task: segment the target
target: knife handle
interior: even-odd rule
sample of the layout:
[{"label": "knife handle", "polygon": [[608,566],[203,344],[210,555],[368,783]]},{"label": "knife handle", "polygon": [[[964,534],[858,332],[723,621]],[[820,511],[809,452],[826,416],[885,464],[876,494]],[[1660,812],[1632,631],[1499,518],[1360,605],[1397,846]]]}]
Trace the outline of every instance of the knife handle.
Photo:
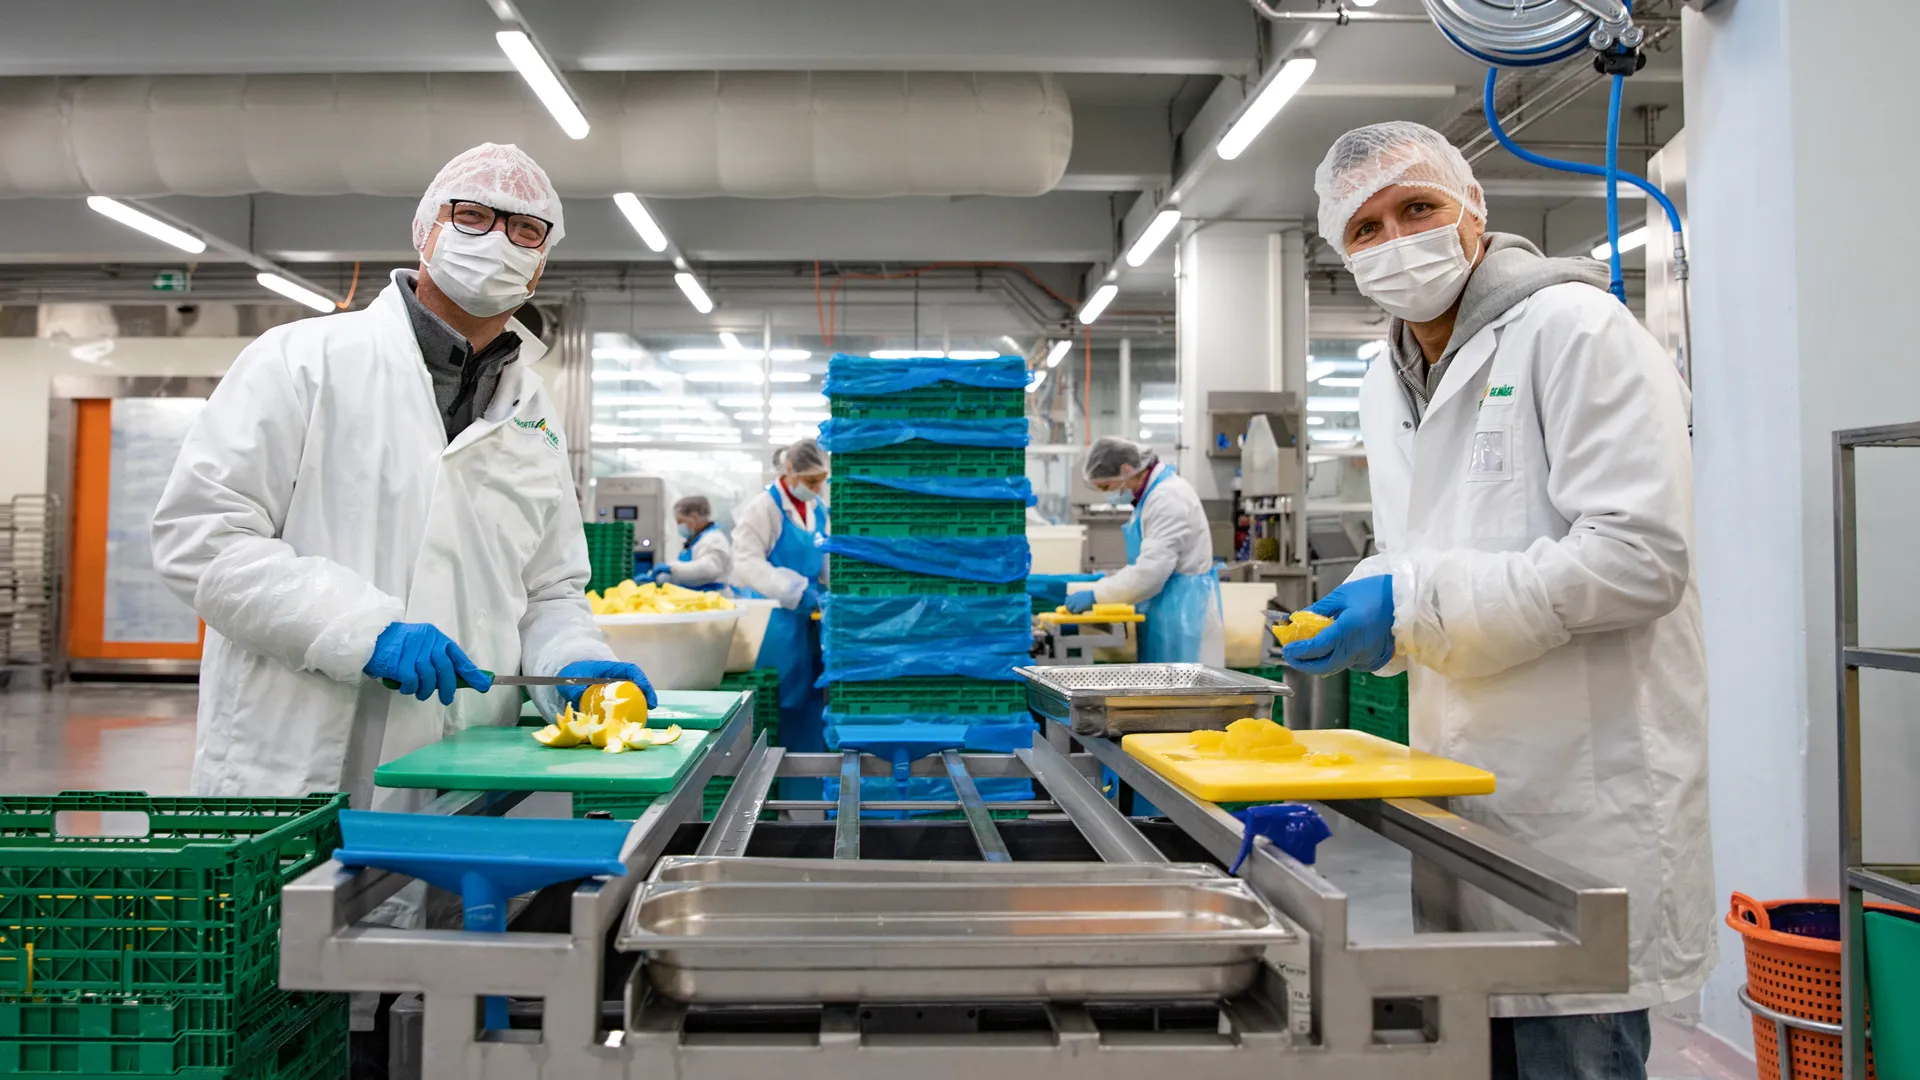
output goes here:
[{"label": "knife handle", "polygon": [[[389,678],[382,678],[381,683],[390,690],[398,690],[400,686],[399,681]],[[471,688],[462,676],[456,675],[457,688]],[[485,669],[480,669],[491,679],[494,673]]]}]

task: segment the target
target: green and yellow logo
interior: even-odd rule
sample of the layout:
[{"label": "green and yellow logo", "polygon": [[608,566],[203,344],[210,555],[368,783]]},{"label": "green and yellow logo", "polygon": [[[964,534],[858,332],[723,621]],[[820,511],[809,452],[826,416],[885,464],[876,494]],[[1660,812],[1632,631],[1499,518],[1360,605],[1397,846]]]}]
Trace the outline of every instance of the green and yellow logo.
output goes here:
[{"label": "green and yellow logo", "polygon": [[558,450],[560,445],[557,433],[549,426],[544,418],[529,421],[516,418],[512,418],[512,423],[519,429],[530,432],[536,432],[542,435],[544,440],[551,449]]},{"label": "green and yellow logo", "polygon": [[1481,405],[1485,405],[1489,399],[1512,399],[1515,387],[1511,384],[1504,384],[1497,386],[1488,386],[1483,395]]}]

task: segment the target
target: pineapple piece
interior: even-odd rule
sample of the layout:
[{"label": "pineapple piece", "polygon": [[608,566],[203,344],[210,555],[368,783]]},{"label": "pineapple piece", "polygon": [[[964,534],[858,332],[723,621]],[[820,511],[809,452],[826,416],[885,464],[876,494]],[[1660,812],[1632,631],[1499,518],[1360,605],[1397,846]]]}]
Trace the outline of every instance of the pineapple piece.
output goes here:
[{"label": "pineapple piece", "polygon": [[1272,631],[1277,641],[1283,645],[1306,640],[1316,635],[1332,624],[1333,619],[1307,610],[1292,612],[1287,622],[1273,626]]},{"label": "pineapple piece", "polygon": [[1227,733],[1223,731],[1207,730],[1192,731],[1189,736],[1189,745],[1196,750],[1205,751],[1216,751],[1221,749],[1227,737]]}]

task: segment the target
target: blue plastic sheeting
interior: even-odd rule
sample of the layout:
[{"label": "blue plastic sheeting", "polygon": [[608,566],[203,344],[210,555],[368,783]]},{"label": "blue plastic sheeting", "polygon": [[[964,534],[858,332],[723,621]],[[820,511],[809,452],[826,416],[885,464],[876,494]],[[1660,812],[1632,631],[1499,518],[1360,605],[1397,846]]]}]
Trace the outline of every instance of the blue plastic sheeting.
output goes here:
[{"label": "blue plastic sheeting", "polygon": [[1026,536],[975,538],[878,538],[829,535],[815,541],[829,554],[846,556],[896,569],[963,580],[996,583],[1025,579],[1032,561]]},{"label": "blue plastic sheeting", "polygon": [[929,357],[895,360],[878,360],[873,358],[836,354],[830,358],[824,391],[827,395],[872,396],[911,390],[941,382],[949,382],[981,389],[1024,389],[1029,378],[1024,357],[1008,356],[982,360],[957,360]]},{"label": "blue plastic sheeting", "polygon": [[[862,801],[919,800],[957,802],[952,783],[944,778],[920,777],[903,783],[887,777],[864,777],[861,786]],[[975,778],[974,783],[990,810],[993,803],[1030,800],[1035,797],[1031,780],[1000,778]],[[873,819],[894,819],[939,814],[951,816],[958,813],[953,810],[908,811],[880,811],[863,809],[861,817]],[[839,788],[837,777],[825,780],[825,799],[837,801]],[[838,815],[828,810],[829,819]]]},{"label": "blue plastic sheeting", "polygon": [[[1009,752],[1030,747],[1036,727],[1031,713],[1024,711],[1012,713],[978,715],[912,714],[844,715],[828,711],[825,715],[827,747],[832,750],[842,750],[845,740],[864,752],[875,752],[872,747],[887,740],[890,728],[945,728],[946,748],[986,752]],[[899,745],[909,740],[897,737],[892,744]]]},{"label": "blue plastic sheeting", "polygon": [[871,484],[919,494],[959,499],[1020,501],[1029,507],[1036,503],[1030,480],[1026,476],[987,478],[924,477],[903,477],[859,476],[838,478],[835,483],[842,486],[851,483]]},{"label": "blue plastic sheeting", "polygon": [[995,635],[1030,638],[1031,604],[1021,596],[962,597],[924,594],[888,597],[829,596],[825,597],[824,636],[829,648],[837,644],[898,645],[919,648],[934,638]]},{"label": "blue plastic sheeting", "polygon": [[1023,448],[1029,444],[1028,425],[1025,418],[973,420],[950,420],[930,419],[908,420],[834,418],[821,425],[818,443],[830,453],[870,450],[920,440],[947,445],[993,448]]},{"label": "blue plastic sheeting", "polygon": [[1065,603],[1069,584],[1074,583],[1098,581],[1104,575],[1096,574],[1030,574],[1025,585],[1028,596],[1060,605]]},{"label": "blue plastic sheeting", "polygon": [[1031,633],[1016,637],[981,635],[943,639],[918,649],[889,643],[875,646],[853,645],[823,648],[824,672],[814,685],[823,688],[834,682],[872,682],[911,677],[960,677],[999,681],[1015,681],[1021,678],[1013,669],[1030,664]]}]

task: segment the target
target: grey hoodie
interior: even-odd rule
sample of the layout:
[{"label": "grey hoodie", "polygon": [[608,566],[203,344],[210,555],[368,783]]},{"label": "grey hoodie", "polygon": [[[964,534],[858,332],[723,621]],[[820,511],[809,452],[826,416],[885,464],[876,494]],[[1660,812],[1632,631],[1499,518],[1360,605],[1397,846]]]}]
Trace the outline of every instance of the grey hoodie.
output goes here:
[{"label": "grey hoodie", "polygon": [[1453,332],[1440,359],[1428,366],[1418,342],[1404,320],[1393,318],[1388,334],[1392,358],[1417,420],[1423,419],[1428,404],[1456,352],[1479,331],[1521,301],[1550,286],[1570,282],[1583,282],[1604,290],[1609,286],[1608,265],[1587,258],[1547,258],[1527,238],[1491,231],[1485,236],[1486,254],[1474,269],[1462,294]]}]

